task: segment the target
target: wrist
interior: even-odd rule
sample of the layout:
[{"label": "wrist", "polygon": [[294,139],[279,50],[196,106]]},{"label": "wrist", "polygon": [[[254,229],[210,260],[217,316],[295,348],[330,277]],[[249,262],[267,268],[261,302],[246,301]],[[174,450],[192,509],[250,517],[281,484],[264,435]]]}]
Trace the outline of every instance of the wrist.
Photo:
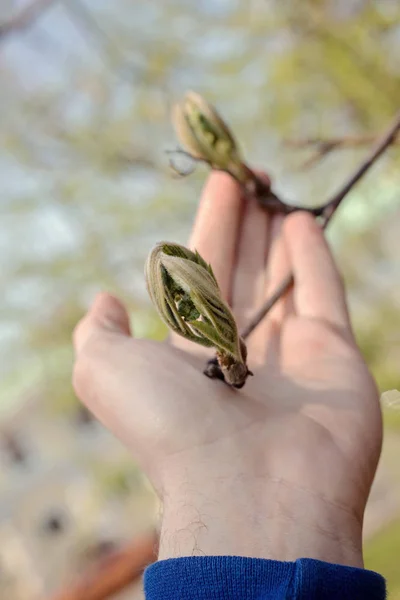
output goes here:
[{"label": "wrist", "polygon": [[232,480],[208,478],[204,485],[194,487],[187,483],[171,488],[174,492],[165,494],[164,498],[159,559],[201,555],[226,555],[247,556],[284,561],[293,561],[299,558],[311,558],[327,562],[363,568],[362,549],[362,525],[351,511],[326,501],[306,490],[293,488],[284,482],[246,481],[246,477],[237,477]]}]

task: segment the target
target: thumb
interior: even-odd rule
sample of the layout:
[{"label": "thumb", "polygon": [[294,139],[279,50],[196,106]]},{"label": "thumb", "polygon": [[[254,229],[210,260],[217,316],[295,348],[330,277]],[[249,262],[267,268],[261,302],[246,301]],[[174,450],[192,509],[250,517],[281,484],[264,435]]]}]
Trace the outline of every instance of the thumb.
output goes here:
[{"label": "thumb", "polygon": [[[158,343],[145,340],[134,340],[130,335],[129,320],[127,311],[119,300],[108,294],[101,294],[96,299],[88,313],[79,323],[74,332],[74,344],[76,355],[73,368],[72,382],[76,395],[105,427],[106,427],[128,447],[143,466],[145,461],[151,460],[156,440],[160,438],[160,431],[165,431],[160,414],[164,404],[162,394],[164,382],[172,378],[182,364],[177,358],[175,352],[165,345],[163,351]],[[187,401],[188,394],[185,390],[184,400]],[[158,368],[158,378],[153,375]],[[147,449],[151,449],[150,457]]]},{"label": "thumb", "polygon": [[92,336],[107,332],[118,334],[125,336],[131,336],[131,332],[128,313],[120,300],[113,296],[107,293],[99,293],[96,297],[91,307],[86,315],[81,320],[75,328],[73,335],[73,342],[76,354],[79,355],[82,350]]},{"label": "thumb", "polygon": [[130,423],[131,407],[133,398],[138,395],[131,392],[135,390],[135,380],[140,368],[140,344],[131,338],[128,314],[122,302],[108,293],[101,293],[97,297],[88,312],[77,325],[73,334],[73,340],[75,351],[75,358],[72,376],[72,384],[77,396],[97,418],[118,437],[123,438],[128,430],[127,439],[134,430],[134,424]]}]

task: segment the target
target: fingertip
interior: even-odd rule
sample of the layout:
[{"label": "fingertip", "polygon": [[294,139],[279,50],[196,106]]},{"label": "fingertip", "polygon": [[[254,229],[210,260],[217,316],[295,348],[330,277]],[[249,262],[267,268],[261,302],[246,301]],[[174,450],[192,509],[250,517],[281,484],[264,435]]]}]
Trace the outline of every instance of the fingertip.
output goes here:
[{"label": "fingertip", "polygon": [[313,215],[306,211],[296,211],[285,218],[283,229],[284,229],[284,234],[287,241],[291,245],[296,242],[299,237],[303,239],[309,236],[316,236],[321,239],[324,238],[322,230],[320,226]]},{"label": "fingertip", "polygon": [[73,332],[73,342],[76,353],[79,353],[93,334],[105,331],[113,332],[125,335],[131,335],[129,316],[122,302],[117,298],[106,292],[100,292],[95,298],[90,309],[84,317],[78,323]]},{"label": "fingertip", "polygon": [[211,263],[224,298],[228,298],[230,292],[233,267],[238,237],[240,230],[243,205],[243,197],[240,186],[228,173],[217,171],[212,171],[207,180],[202,192],[201,199],[189,244],[190,248],[196,248],[205,260]]},{"label": "fingertip", "polygon": [[211,170],[204,187],[202,195],[202,201],[208,201],[216,196],[218,196],[222,193],[224,198],[234,198],[241,195],[241,189],[239,183],[229,174],[223,171]]},{"label": "fingertip", "polygon": [[89,312],[93,319],[106,329],[108,329],[129,335],[131,334],[129,316],[125,307],[121,300],[114,296],[106,292],[100,292],[96,297]]}]

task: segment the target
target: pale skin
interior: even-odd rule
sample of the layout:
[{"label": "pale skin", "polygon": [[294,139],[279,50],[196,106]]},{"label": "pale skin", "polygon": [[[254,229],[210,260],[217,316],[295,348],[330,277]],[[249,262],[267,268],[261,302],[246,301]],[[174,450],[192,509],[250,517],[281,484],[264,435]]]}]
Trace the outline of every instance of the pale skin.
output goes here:
[{"label": "pale skin", "polygon": [[206,378],[201,372],[209,352],[175,336],[163,343],[133,338],[127,313],[121,302],[108,294],[101,294],[73,332],[76,357],[73,380],[77,395],[104,425],[125,443],[152,482],[163,502],[159,559],[197,555],[237,555],[288,561],[306,557],[362,568],[362,527],[364,510],[380,454],[382,438],[382,422],[377,389],[353,337],[341,278],[323,234],[312,217],[299,211],[284,219],[266,214],[255,202],[245,202],[235,182],[225,173],[212,173],[203,192],[189,245],[211,263],[224,296],[229,302],[241,328],[290,269],[295,275],[294,290],[278,303],[248,340],[248,364],[254,374],[240,391],[231,389],[222,382]]}]

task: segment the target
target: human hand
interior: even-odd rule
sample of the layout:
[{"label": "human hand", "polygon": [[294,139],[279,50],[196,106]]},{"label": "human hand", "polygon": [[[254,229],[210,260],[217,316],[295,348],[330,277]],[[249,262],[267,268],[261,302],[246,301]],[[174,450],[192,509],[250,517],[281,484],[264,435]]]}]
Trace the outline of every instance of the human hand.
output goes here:
[{"label": "human hand", "polygon": [[202,375],[207,351],[173,335],[165,344],[132,338],[127,314],[120,301],[106,294],[100,295],[74,332],[75,353],[74,384],[77,395],[100,420],[129,447],[162,498],[164,510],[160,544],[160,558],[205,554],[240,555],[286,560],[306,557],[362,567],[361,540],[363,513],[380,454],[382,431],[381,415],[376,387],[355,343],[349,321],[342,283],[323,235],[315,220],[305,213],[296,213],[286,218],[268,215],[254,202],[244,202],[235,182],[224,173],[212,173],[205,187],[190,244],[211,264],[224,297],[230,302],[240,329],[291,269],[295,276],[294,290],[281,299],[247,341],[249,367],[254,373],[240,392]]}]

